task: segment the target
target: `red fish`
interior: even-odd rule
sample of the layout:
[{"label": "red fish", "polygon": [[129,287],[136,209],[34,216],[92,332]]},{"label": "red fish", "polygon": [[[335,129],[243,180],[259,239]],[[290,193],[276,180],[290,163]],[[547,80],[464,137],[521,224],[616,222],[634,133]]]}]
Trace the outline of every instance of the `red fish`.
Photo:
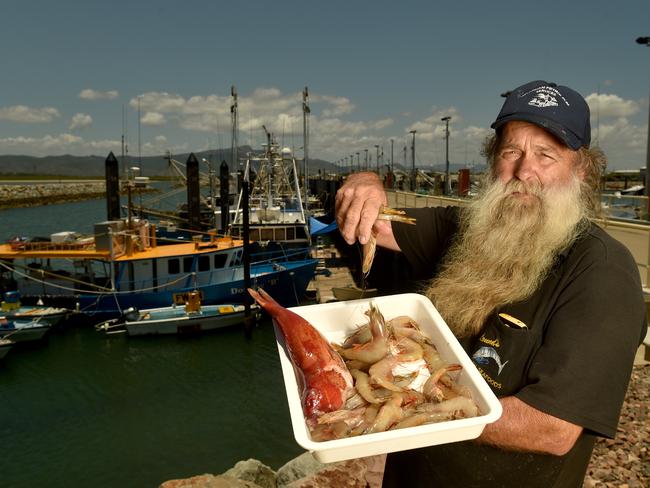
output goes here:
[{"label": "red fish", "polygon": [[248,288],[250,294],[264,310],[270,314],[274,321],[281,329],[290,358],[297,373],[301,390],[301,399],[304,413],[308,422],[313,422],[322,414],[342,408],[347,398],[353,394],[353,380],[342,358],[322,335],[306,320],[295,313],[281,306],[267,293],[261,289],[257,291]]}]

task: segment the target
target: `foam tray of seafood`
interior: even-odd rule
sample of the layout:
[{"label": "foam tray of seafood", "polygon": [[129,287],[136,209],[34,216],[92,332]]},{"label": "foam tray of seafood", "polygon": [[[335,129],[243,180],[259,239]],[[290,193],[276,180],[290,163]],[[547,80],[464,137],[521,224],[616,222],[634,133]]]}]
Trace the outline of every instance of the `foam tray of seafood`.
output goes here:
[{"label": "foam tray of seafood", "polygon": [[296,307],[289,309],[307,320],[331,343],[341,344],[361,325],[369,322],[365,312],[369,310],[371,302],[378,308],[386,319],[406,315],[413,319],[422,331],[436,347],[441,357],[448,363],[458,363],[463,367],[455,380],[458,385],[468,391],[478,408],[478,416],[463,418],[416,426],[329,440],[317,441],[312,438],[303,412],[299,387],[292,363],[287,354],[282,334],[276,326],[276,338],[294,435],[298,444],[312,453],[321,462],[325,463],[472,439],[479,436],[487,424],[497,420],[502,412],[500,403],[433,305],[426,297],[416,294],[402,294],[374,298]]}]

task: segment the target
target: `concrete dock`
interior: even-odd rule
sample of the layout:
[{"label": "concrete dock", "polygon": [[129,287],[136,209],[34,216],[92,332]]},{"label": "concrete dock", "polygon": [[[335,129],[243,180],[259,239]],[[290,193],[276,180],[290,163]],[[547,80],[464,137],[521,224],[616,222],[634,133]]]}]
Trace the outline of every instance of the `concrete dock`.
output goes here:
[{"label": "concrete dock", "polygon": [[333,244],[325,244],[317,241],[313,257],[319,260],[317,267],[317,274],[308,286],[308,290],[315,294],[317,303],[325,303],[337,300],[332,291],[332,288],[341,287],[347,287],[355,284],[353,277],[338,250]]}]

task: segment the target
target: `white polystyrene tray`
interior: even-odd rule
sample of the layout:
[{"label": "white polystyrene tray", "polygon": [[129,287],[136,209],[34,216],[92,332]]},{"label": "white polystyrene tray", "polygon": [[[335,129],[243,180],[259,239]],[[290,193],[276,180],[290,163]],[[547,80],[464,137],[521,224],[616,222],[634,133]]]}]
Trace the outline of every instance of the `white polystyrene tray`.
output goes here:
[{"label": "white polystyrene tray", "polygon": [[316,442],[311,439],[303,413],[298,385],[293,367],[285,349],[283,336],[276,325],[275,331],[294,435],[298,444],[313,454],[318,461],[326,463],[471,439],[479,436],[487,424],[497,420],[503,411],[500,403],[435,308],[426,297],[416,294],[401,294],[389,296],[298,307],[289,309],[307,319],[328,341],[341,343],[357,326],[368,322],[364,312],[368,310],[370,301],[374,302],[387,320],[400,315],[408,315],[416,321],[423,332],[429,336],[443,358],[450,363],[460,363],[463,368],[457,379],[458,383],[468,387],[481,412],[479,417],[454,420],[414,427],[335,440]]}]

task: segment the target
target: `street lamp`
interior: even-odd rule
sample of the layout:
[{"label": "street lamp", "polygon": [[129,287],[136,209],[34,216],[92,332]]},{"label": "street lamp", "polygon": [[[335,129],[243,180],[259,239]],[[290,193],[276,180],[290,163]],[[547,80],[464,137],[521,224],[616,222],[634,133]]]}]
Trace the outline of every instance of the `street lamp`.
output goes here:
[{"label": "street lamp", "polygon": [[[650,186],[650,105],[649,103],[648,122],[647,146],[646,155],[645,178],[645,195],[648,196],[648,203],[647,210],[650,215],[650,192],[649,194]],[[637,43],[650,47],[650,37],[638,37],[636,40]]]},{"label": "street lamp", "polygon": [[412,130],[408,132],[413,135],[412,136],[412,170],[411,187],[411,191],[415,192],[416,188],[416,183],[415,160],[415,138],[416,130]]},{"label": "street lamp", "polygon": [[357,168],[359,172],[361,170],[360,163],[360,152],[356,152],[357,160]]},{"label": "street lamp", "polygon": [[364,164],[364,170],[367,170],[368,168],[368,149],[364,149],[365,153]]},{"label": "street lamp", "polygon": [[446,167],[445,195],[450,197],[451,193],[451,185],[449,169],[449,122],[451,119],[450,115],[442,118],[440,120],[446,123],[445,133],[446,145],[446,164],[445,169]]},{"label": "street lamp", "polygon": [[380,171],[379,166],[379,146],[380,145],[376,144],[374,146],[376,149],[376,161],[377,173],[379,176]]}]

